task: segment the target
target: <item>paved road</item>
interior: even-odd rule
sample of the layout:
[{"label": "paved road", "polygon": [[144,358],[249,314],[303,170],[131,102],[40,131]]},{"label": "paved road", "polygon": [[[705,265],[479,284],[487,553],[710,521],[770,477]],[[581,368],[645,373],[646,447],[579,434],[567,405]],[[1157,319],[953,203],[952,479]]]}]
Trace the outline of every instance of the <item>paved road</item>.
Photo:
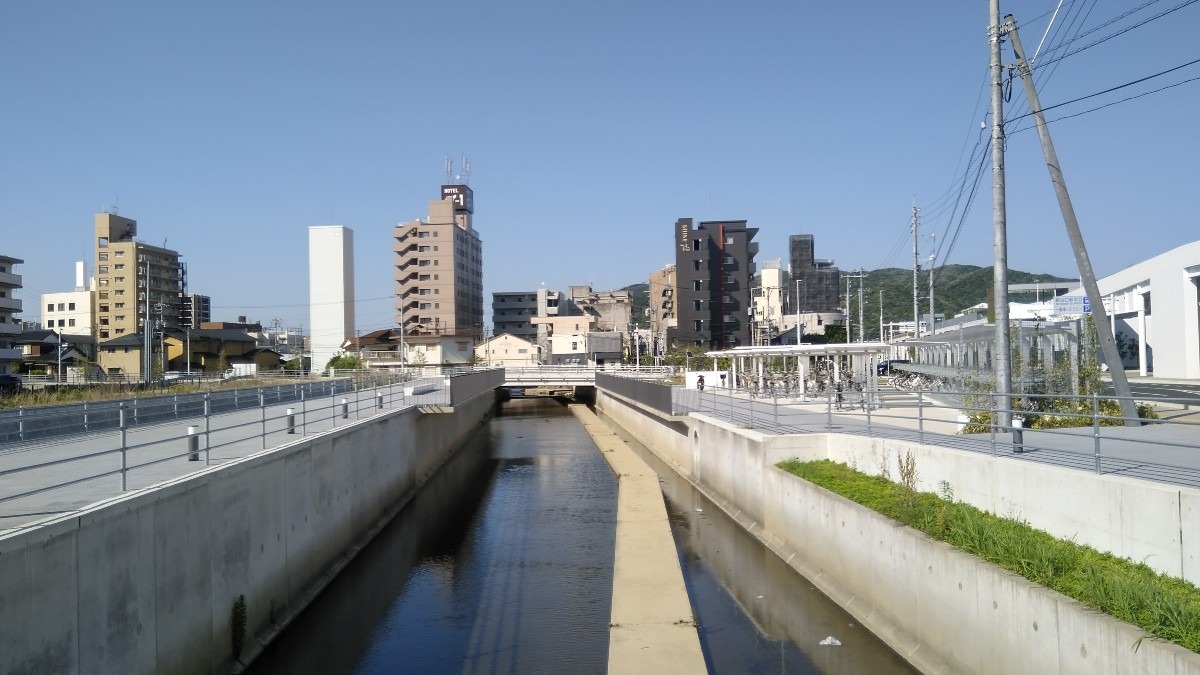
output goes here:
[{"label": "paved road", "polygon": [[[138,490],[303,437],[379,413],[377,394],[384,394],[384,411],[412,405],[436,405],[449,403],[449,392],[442,377],[415,382],[419,394],[405,396],[405,386],[414,387],[414,382],[348,392],[335,395],[210,415],[206,440],[203,415],[128,428],[123,439],[120,430],[114,430],[53,438],[30,442],[0,444],[0,533],[44,518],[65,513],[122,494],[122,480],[126,490]],[[194,462],[189,458],[188,427],[198,428],[200,454]],[[288,408],[295,410],[295,434],[288,434]],[[343,417],[342,399],[346,400],[347,417]]]}]

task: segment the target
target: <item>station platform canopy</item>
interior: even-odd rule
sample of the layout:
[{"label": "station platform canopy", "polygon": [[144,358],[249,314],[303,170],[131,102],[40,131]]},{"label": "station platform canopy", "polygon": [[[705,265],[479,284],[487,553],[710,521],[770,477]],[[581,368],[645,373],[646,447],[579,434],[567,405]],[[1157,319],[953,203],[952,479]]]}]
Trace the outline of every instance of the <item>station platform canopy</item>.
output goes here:
[{"label": "station platform canopy", "polygon": [[854,356],[871,356],[887,354],[891,348],[889,344],[881,342],[810,344],[766,346],[745,346],[706,352],[706,356],[715,358],[768,357],[791,356],[802,357],[839,356],[843,355]]}]

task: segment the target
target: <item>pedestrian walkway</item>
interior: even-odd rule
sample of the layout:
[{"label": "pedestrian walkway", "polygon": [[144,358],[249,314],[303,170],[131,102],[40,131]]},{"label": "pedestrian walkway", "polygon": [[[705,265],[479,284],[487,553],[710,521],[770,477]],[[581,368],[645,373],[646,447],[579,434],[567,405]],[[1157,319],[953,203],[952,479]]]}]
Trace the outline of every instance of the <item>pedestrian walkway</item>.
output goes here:
[{"label": "pedestrian walkway", "polygon": [[333,395],[233,411],[208,416],[188,417],[133,427],[12,443],[0,443],[0,535],[78,510],[107,499],[145,489],[217,465],[223,464],[388,411],[410,406],[443,405],[450,401],[445,378],[430,379],[342,392]]},{"label": "pedestrian walkway", "polygon": [[701,413],[766,433],[787,434],[828,432],[883,437],[1051,464],[1104,474],[1120,475],[1200,488],[1200,417],[1194,407],[1160,405],[1163,419],[1137,427],[1109,426],[1043,430],[1023,429],[1014,433],[1004,429],[979,433],[961,434],[965,420],[956,398],[945,394],[884,389],[867,405],[848,395],[840,410],[833,396],[809,400],[755,399],[740,391],[722,390],[699,392],[677,388],[673,390],[676,414]]}]

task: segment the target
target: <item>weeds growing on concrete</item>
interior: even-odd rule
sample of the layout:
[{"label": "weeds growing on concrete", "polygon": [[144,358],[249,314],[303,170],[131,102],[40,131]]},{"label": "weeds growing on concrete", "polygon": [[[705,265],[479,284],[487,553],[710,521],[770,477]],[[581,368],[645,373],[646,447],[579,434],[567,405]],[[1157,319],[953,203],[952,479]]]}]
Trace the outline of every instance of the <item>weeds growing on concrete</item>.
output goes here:
[{"label": "weeds growing on concrete", "polygon": [[1200,654],[1200,589],[1185,581],[1152,571],[1147,565],[1107,554],[1069,540],[1058,539],[1021,521],[998,516],[954,500],[947,484],[941,495],[919,492],[876,476],[866,475],[831,461],[801,462],[793,460],[779,464],[782,469],[945,542],[1146,631],[1149,636],[1173,642]]}]

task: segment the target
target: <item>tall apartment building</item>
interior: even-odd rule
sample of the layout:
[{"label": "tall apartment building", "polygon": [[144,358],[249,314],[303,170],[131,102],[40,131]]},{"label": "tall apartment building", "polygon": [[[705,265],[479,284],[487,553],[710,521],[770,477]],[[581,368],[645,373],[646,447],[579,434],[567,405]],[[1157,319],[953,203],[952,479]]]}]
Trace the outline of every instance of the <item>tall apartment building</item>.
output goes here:
[{"label": "tall apartment building", "polygon": [[701,348],[721,349],[752,344],[750,319],[752,306],[751,287],[755,272],[754,258],[758,251],[758,244],[752,241],[758,230],[747,226],[745,220],[702,222],[695,226],[690,218],[680,218],[675,225],[677,289],[676,308],[677,324],[676,341]]},{"label": "tall apartment building", "polygon": [[429,202],[427,221],[415,220],[400,224],[394,228],[396,319],[407,335],[450,336],[483,340],[483,273],[481,240],[472,225],[473,209],[473,193],[467,184],[441,186],[441,199]]},{"label": "tall apartment building", "polygon": [[25,262],[20,259],[0,254],[0,374],[9,374],[14,372],[14,365],[22,359],[21,349],[14,343],[22,331],[21,323],[16,317],[22,310],[22,301],[14,297],[14,292],[22,287],[22,277],[15,272],[15,266]]},{"label": "tall apartment building", "polygon": [[209,296],[186,292],[182,295],[180,309],[180,326],[185,327],[198,327],[203,323],[211,322],[211,300]]},{"label": "tall apartment building", "polygon": [[632,297],[629,291],[621,290],[595,291],[589,285],[568,286],[568,292],[572,315],[576,312],[595,317],[594,330],[600,332],[609,332],[626,333],[635,319],[632,315]]},{"label": "tall apartment building", "polygon": [[178,252],[137,241],[137,221],[110,213],[95,214],[95,224],[96,333],[98,342],[132,334],[140,334],[147,311],[154,322],[161,320],[165,328],[179,327],[179,305],[185,277]]},{"label": "tall apartment building", "polygon": [[832,260],[815,258],[814,235],[805,234],[789,236],[789,246],[791,278],[788,291],[788,298],[793,303],[797,302],[796,282],[800,280],[798,305],[792,304],[792,313],[798,310],[803,313],[827,313],[841,311],[840,290],[840,272]]},{"label": "tall apartment building", "polygon": [[759,285],[753,291],[754,319],[754,344],[759,345],[767,345],[783,329],[784,319],[784,300],[787,296],[783,277],[782,260],[764,260],[761,266]]},{"label": "tall apartment building", "polygon": [[540,326],[531,322],[531,318],[559,316],[562,294],[558,291],[551,291],[544,288],[540,288],[535,291],[517,292],[493,292],[492,313],[493,335],[497,336],[508,334],[539,344],[545,339],[547,332],[544,325]]},{"label": "tall apartment building", "polygon": [[309,226],[309,278],[311,345],[311,371],[323,372],[329,361],[340,352],[345,341],[355,336],[353,230],[337,224],[337,226]]},{"label": "tall apartment building", "polygon": [[655,338],[653,354],[665,353],[668,333],[673,334],[677,327],[675,302],[676,288],[676,264],[668,264],[658,271],[651,274],[648,279],[651,335]]}]

